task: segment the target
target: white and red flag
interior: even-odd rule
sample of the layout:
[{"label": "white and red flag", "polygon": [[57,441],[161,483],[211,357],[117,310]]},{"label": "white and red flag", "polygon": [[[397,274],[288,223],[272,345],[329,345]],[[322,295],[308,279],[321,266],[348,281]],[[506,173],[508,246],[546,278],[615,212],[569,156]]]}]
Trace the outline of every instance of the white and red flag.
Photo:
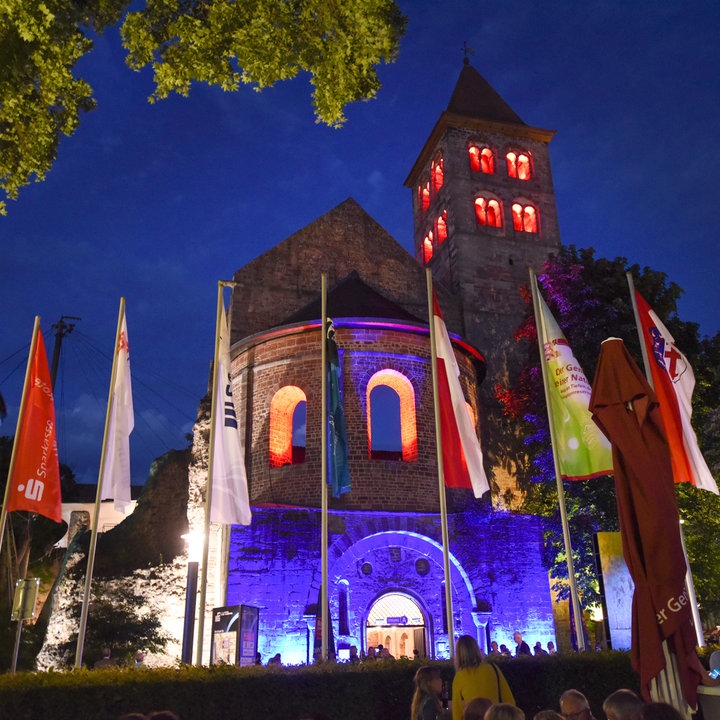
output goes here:
[{"label": "white and red flag", "polygon": [[101,477],[101,500],[114,498],[114,506],[116,510],[124,512],[131,502],[131,477],[130,468],[129,437],[134,427],[134,416],[130,368],[130,360],[126,318],[124,308],[120,319],[117,346],[115,350],[115,375],[111,398],[111,406],[107,431],[107,440]]},{"label": "white and red flag", "polygon": [[438,399],[441,431],[444,478],[446,486],[456,488],[472,488],[477,499],[490,489],[483,465],[482,451],[460,383],[460,373],[450,339],[436,298],[433,293],[433,317],[436,345],[438,388]]},{"label": "white and red flag", "polygon": [[686,358],[675,345],[673,337],[637,290],[635,295],[643,338],[647,351],[655,393],[658,397],[660,412],[671,453],[672,470],[675,482],[689,482],[698,487],[718,494],[717,484],[705,461],[699,448],[696,435],[691,425],[692,401],[695,379],[692,369]]},{"label": "white and red flag", "polygon": [[31,350],[32,355],[27,382],[23,395],[22,416],[15,442],[15,455],[6,511],[22,510],[42,515],[56,522],[62,522],[60,476],[56,437],[56,428],[54,402],[48,362],[42,333],[38,327],[35,345]]}]

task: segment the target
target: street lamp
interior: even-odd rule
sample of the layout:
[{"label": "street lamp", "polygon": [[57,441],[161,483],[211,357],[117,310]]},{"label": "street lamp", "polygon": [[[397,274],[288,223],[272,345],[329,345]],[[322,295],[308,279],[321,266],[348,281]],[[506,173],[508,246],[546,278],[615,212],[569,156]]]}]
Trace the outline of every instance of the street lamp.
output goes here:
[{"label": "street lamp", "polygon": [[185,607],[181,660],[183,664],[192,664],[193,643],[198,577],[199,558],[202,551],[202,536],[198,533],[191,532],[181,536],[187,543],[188,559]]}]

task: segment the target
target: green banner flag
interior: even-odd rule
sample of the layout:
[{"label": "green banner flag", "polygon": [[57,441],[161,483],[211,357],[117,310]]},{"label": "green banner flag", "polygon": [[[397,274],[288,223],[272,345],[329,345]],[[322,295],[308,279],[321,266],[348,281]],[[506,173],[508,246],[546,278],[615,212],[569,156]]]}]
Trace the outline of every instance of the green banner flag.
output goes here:
[{"label": "green banner flag", "polygon": [[554,427],[557,446],[555,450],[559,462],[562,478],[569,480],[584,480],[613,473],[612,453],[610,444],[593,421],[588,408],[592,388],[576,359],[563,333],[538,291],[539,313],[536,319],[543,350],[543,360],[546,364],[548,382],[549,418]]}]

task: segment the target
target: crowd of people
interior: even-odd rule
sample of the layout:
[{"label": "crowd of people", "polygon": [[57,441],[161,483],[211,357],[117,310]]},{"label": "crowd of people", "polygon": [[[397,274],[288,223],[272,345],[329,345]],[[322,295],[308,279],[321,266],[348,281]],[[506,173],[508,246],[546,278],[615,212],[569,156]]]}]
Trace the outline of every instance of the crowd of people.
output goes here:
[{"label": "crowd of people", "polygon": [[[559,712],[553,709],[544,709],[529,719],[517,705],[515,697],[500,668],[484,656],[475,639],[467,634],[457,640],[455,658],[456,671],[452,684],[451,701],[444,691],[440,668],[433,666],[423,666],[417,671],[411,709],[411,720],[595,720],[587,698],[579,689],[567,689],[558,699]],[[619,689],[606,697],[602,708],[607,720],[682,720],[682,715],[671,705],[663,703],[646,703],[631,689]],[[515,633],[516,655],[531,655],[529,647],[523,641],[520,633]]]}]

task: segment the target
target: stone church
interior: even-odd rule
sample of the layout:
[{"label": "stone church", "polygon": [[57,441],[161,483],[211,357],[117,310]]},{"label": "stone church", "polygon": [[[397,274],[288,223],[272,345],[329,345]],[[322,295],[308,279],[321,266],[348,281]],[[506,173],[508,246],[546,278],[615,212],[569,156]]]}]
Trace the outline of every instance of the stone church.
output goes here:
[{"label": "stone church", "polygon": [[[503,495],[513,487],[512,465],[495,450],[491,438],[501,424],[492,389],[512,368],[513,332],[524,312],[519,288],[560,244],[548,149],[553,132],[527,125],[467,61],[451,96],[404,182],[411,191],[414,222],[414,257],[350,198],[235,272],[230,314],[233,393],[244,441],[253,521],[249,527],[234,526],[230,532],[226,584],[219,581],[208,602],[215,605],[249,605],[259,608],[259,650],[265,659],[279,652],[286,664],[312,662],[321,578],[321,407],[320,277],[328,277],[328,314],[333,317],[342,371],[342,400],[346,419],[352,491],[329,501],[328,582],[332,647],[342,659],[353,645],[362,651],[382,643],[395,656],[448,657],[452,638],[471,633],[486,648],[492,639],[509,645],[517,628],[531,641],[557,640],[547,572],[541,564],[542,528],[538,519],[504,510]],[[453,627],[447,627],[432,393],[425,267],[432,269],[436,293],[452,338],[467,403],[483,445],[493,493],[477,501],[470,490],[447,489]]]}]

